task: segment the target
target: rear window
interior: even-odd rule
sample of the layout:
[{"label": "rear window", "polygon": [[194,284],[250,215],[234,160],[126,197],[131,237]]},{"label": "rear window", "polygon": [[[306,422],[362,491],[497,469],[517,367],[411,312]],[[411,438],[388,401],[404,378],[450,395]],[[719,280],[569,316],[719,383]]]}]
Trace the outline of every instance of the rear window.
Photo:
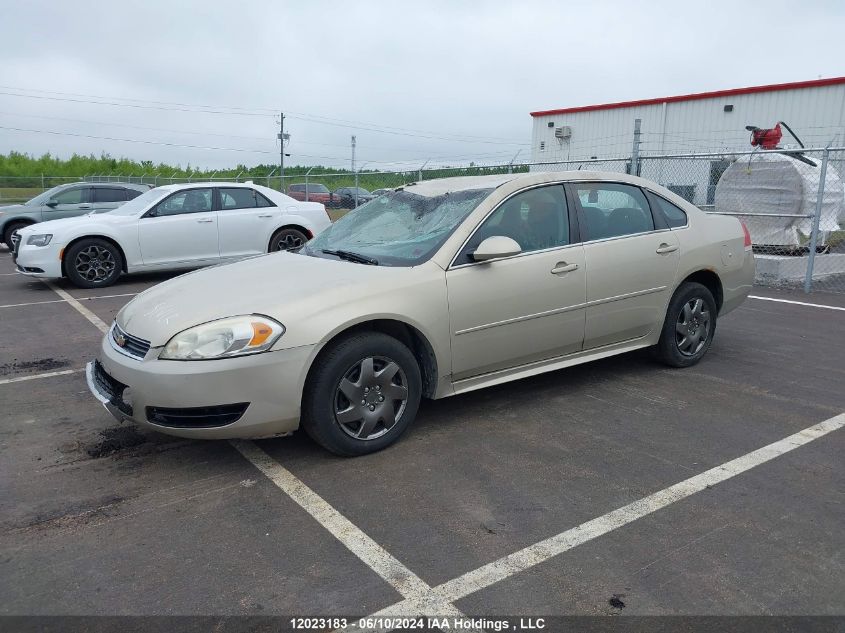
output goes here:
[{"label": "rear window", "polygon": [[125,190],[121,188],[115,188],[95,187],[93,190],[93,201],[96,202],[103,203],[122,202],[126,200]]},{"label": "rear window", "polygon": [[656,195],[652,195],[652,201],[665,218],[667,223],[670,228],[679,228],[687,225],[687,216],[685,212],[677,206]]}]

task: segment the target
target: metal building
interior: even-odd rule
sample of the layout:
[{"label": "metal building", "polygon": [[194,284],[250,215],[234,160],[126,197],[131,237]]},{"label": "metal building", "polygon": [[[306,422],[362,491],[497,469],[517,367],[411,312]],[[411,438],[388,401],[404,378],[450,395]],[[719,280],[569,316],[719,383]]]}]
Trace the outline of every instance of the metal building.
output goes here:
[{"label": "metal building", "polygon": [[[632,155],[635,119],[642,119],[639,153],[648,155],[750,150],[748,124],[768,129],[783,120],[795,131],[807,147],[845,144],[845,76],[808,81],[742,88],[616,103],[583,106],[533,112],[532,162],[547,162],[618,158]],[[712,191],[715,182],[689,183],[700,192]],[[790,135],[784,130],[782,147],[799,147]],[[717,178],[722,171],[715,169],[711,178]],[[695,200],[706,205],[711,200]]]}]

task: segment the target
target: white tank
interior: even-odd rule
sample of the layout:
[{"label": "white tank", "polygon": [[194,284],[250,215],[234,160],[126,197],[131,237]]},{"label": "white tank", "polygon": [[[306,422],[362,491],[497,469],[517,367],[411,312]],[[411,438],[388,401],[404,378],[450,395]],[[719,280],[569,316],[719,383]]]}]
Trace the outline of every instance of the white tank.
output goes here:
[{"label": "white tank", "polygon": [[[806,246],[812,229],[821,171],[821,157],[812,156],[814,166],[775,151],[763,151],[749,156],[743,156],[726,169],[716,186],[715,195],[715,212],[737,214],[747,225],[755,245]],[[819,228],[822,233],[838,230],[845,222],[845,189],[840,175],[828,163]]]}]

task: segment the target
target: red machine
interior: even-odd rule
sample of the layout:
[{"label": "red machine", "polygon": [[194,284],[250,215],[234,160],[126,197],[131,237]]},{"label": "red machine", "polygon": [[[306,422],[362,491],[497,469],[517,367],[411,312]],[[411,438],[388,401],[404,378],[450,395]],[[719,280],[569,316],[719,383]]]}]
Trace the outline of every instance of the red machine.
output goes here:
[{"label": "red machine", "polygon": [[774,128],[766,129],[762,129],[755,126],[745,126],[751,133],[751,137],[750,141],[752,146],[759,146],[763,149],[768,150],[772,150],[777,148],[782,138],[781,122],[778,122]]},{"label": "red machine", "polygon": [[[805,147],[804,145],[791,128],[785,122],[779,121],[773,128],[765,129],[750,125],[746,126],[746,129],[751,132],[750,144],[754,147],[759,147],[765,150],[778,150],[783,135],[781,125],[788,131],[802,149]],[[805,156],[803,152],[797,151],[780,151],[785,154],[812,166],[816,166],[816,163]]]}]

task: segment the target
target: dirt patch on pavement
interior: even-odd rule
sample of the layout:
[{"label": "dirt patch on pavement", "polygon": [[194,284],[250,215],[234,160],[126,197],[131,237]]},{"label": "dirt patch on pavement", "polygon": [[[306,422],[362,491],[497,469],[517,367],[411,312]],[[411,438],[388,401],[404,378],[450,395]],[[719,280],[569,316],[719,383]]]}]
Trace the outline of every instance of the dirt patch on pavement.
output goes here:
[{"label": "dirt patch on pavement", "polygon": [[92,458],[99,458],[115,454],[139,446],[148,442],[147,436],[143,435],[133,426],[119,426],[105,429],[99,433],[101,439],[85,448],[85,452]]},{"label": "dirt patch on pavement", "polygon": [[43,372],[50,371],[66,367],[71,364],[69,360],[65,359],[46,358],[32,361],[20,361],[16,358],[10,363],[6,363],[0,366],[0,375],[5,375],[26,372]]}]

